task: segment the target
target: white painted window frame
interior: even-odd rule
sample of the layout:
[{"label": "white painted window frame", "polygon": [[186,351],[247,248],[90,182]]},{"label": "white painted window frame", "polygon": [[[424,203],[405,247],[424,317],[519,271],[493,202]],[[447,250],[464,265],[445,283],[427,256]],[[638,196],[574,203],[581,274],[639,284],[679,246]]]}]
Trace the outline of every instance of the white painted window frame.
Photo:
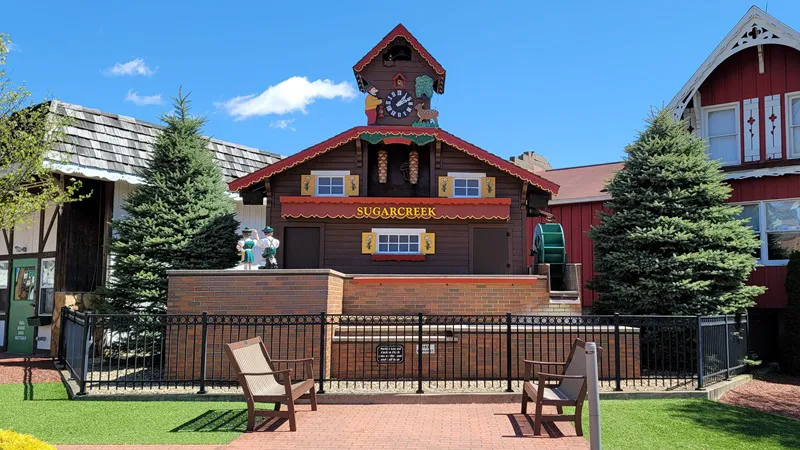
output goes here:
[{"label": "white painted window frame", "polygon": [[[52,316],[53,312],[52,311],[48,312],[50,313],[42,311],[42,305],[43,300],[42,295],[42,290],[47,288],[54,289],[54,285],[46,286],[42,283],[40,283],[39,290],[37,294],[37,298],[36,311],[39,316]],[[54,265],[54,276],[56,271],[55,264],[56,260],[55,257],[51,257],[47,258],[42,258],[40,261],[37,275],[40,277],[42,282],[44,280],[43,276],[44,272],[44,265],[45,261],[52,261]]]},{"label": "white painted window frame", "polygon": [[[375,254],[382,255],[418,255],[422,254],[422,243],[421,234],[426,233],[426,229],[400,228],[374,228],[370,231],[376,235],[376,250]],[[383,236],[410,236],[415,235],[419,237],[417,243],[418,251],[414,252],[393,252],[389,251],[383,252],[380,251],[380,237]]]},{"label": "white painted window frame", "polygon": [[[481,190],[480,180],[486,177],[485,173],[454,172],[448,172],[448,177],[451,178],[453,187],[453,198],[481,198],[482,188]],[[478,189],[478,194],[473,196],[471,195],[456,195],[455,190],[455,184],[456,180],[475,180],[475,179],[479,180]]]},{"label": "white painted window frame", "polygon": [[[350,176],[350,171],[328,171],[320,170],[318,171],[311,171],[311,174],[316,177],[315,186],[315,196],[326,197],[344,197],[345,195],[344,182],[345,184],[345,177]],[[319,194],[319,178],[321,177],[338,178],[342,178],[342,183],[343,189],[342,194]]]},{"label": "white painted window frame", "polygon": [[788,265],[789,259],[773,260],[768,259],[768,238],[766,204],[773,202],[796,201],[800,200],[800,198],[780,198],[778,199],[772,199],[757,201],[751,201],[731,203],[731,204],[739,206],[752,205],[758,205],[759,209],[758,217],[759,219],[759,235],[761,246],[761,257],[757,262],[758,265],[769,266],[783,266]]},{"label": "white painted window frame", "polygon": [[[732,102],[728,103],[701,107],[702,113],[702,121],[701,128],[703,137],[708,143],[710,142],[708,133],[709,127],[708,116],[710,112],[720,111],[730,109],[734,109],[734,124],[736,128],[737,161],[733,163],[722,163],[723,166],[734,166],[742,164],[742,137],[740,120],[741,122],[741,107],[740,102]],[[730,135],[721,135],[716,137],[732,136]]]},{"label": "white painted window frame", "polygon": [[786,159],[795,159],[800,158],[800,142],[796,143],[794,142],[793,137],[792,128],[800,128],[800,125],[792,126],[792,112],[791,101],[794,99],[800,99],[800,91],[794,91],[796,92],[786,93],[784,105],[785,111],[785,123],[784,127],[785,133],[785,138],[787,143],[786,152]]}]

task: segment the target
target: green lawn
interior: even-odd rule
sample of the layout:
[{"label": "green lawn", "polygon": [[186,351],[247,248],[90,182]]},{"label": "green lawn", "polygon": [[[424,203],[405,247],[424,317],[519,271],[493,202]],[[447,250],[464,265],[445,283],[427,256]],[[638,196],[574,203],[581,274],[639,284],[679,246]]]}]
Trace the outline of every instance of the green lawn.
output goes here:
[{"label": "green lawn", "polygon": [[[246,415],[244,402],[104,401],[69,401],[61,383],[44,383],[26,387],[22,385],[0,385],[0,428],[26,433],[53,444],[222,444],[230,442],[245,430]],[[610,449],[779,449],[800,448],[800,421],[703,400],[608,400],[601,403],[604,448]],[[588,416],[584,412],[584,431],[589,431]]]},{"label": "green lawn", "polygon": [[27,394],[23,384],[0,385],[0,427],[31,435],[52,444],[224,444],[230,442],[244,432],[246,424],[246,404],[242,402],[210,402],[202,401],[188,402],[166,401],[69,401],[62,383],[42,383],[29,386]]},{"label": "green lawn", "polygon": [[[703,449],[707,450],[716,449],[800,449],[800,421],[706,400],[688,399],[684,400],[601,400],[601,426],[604,449]],[[583,425],[588,440],[589,426],[588,413],[585,407]]]}]

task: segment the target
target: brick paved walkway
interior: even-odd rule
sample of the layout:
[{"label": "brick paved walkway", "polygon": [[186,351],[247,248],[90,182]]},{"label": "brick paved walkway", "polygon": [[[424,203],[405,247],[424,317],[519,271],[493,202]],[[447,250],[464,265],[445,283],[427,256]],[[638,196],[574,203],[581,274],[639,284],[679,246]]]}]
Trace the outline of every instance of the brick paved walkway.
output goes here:
[{"label": "brick paved walkway", "polygon": [[60,375],[55,369],[52,359],[48,357],[22,357],[18,355],[4,354],[0,352],[0,384],[18,384],[27,383],[56,382],[61,381]]},{"label": "brick paved walkway", "polygon": [[[270,448],[279,449],[455,449],[461,450],[482,449],[588,449],[588,442],[582,437],[577,437],[571,424],[545,425],[542,436],[532,436],[532,418],[519,414],[519,404],[495,404],[420,405],[412,404],[374,405],[320,405],[318,412],[311,412],[308,405],[300,405],[298,413],[298,432],[290,433],[287,421],[273,419],[262,424],[256,432],[244,434],[228,446],[102,446],[104,448],[122,450],[147,448],[162,450],[201,450]],[[101,446],[58,446],[59,450],[98,450]]]}]

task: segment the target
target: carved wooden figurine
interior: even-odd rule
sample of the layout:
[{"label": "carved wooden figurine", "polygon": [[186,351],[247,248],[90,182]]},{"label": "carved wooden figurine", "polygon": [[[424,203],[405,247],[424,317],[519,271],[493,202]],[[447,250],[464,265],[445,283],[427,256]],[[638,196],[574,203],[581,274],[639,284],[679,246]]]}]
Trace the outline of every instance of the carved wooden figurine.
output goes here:
[{"label": "carved wooden figurine", "polygon": [[438,116],[439,112],[437,110],[429,109],[425,110],[420,102],[415,105],[415,108],[417,115],[421,122],[435,122],[438,126]]}]

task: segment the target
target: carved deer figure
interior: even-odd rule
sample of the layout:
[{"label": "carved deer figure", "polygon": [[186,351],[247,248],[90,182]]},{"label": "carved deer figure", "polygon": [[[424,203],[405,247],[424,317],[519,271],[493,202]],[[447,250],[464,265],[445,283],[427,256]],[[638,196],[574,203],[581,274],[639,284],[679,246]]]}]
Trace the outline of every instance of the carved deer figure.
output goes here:
[{"label": "carved deer figure", "polygon": [[419,119],[424,122],[432,121],[438,125],[438,116],[439,112],[437,110],[429,109],[427,110],[423,109],[423,105],[420,103],[416,103],[415,108],[416,112]]}]

